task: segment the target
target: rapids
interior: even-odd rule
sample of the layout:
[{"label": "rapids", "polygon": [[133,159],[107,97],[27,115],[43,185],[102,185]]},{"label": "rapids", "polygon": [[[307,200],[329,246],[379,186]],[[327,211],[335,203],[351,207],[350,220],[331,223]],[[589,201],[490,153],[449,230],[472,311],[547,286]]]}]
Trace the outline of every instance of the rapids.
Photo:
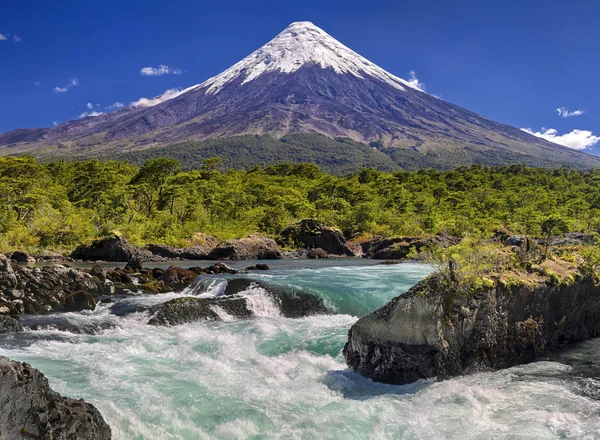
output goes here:
[{"label": "rapids", "polygon": [[231,276],[203,278],[183,293],[135,297],[99,306],[94,312],[23,318],[23,324],[36,329],[17,334],[0,336],[0,355],[28,362],[45,373],[55,391],[96,404],[111,427],[114,439],[437,439],[446,438],[479,439],[498,438],[509,439],[600,438],[600,340],[594,340],[560,353],[545,361],[497,372],[484,372],[440,382],[431,380],[400,387],[374,383],[348,370],[341,354],[349,328],[358,318],[378,308],[428,274],[429,267],[417,264],[377,265],[370,261],[350,260],[274,263],[271,271],[249,275],[268,284],[321,296],[335,314],[293,319],[283,318],[276,304],[256,286],[242,292],[257,318],[243,320],[221,315],[223,322],[206,322],[169,327],[148,326],[149,309],[166,300],[186,295],[215,296],[222,295]]}]

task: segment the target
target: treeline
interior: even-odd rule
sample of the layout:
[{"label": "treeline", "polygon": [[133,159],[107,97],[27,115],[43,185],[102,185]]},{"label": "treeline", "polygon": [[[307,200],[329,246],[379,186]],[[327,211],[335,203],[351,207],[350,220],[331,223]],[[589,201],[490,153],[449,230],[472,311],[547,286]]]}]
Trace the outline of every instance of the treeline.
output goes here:
[{"label": "treeline", "polygon": [[122,234],[136,244],[155,243],[187,245],[199,231],[224,239],[245,236],[253,232],[275,235],[283,228],[302,218],[316,218],[341,229],[347,237],[366,235],[392,236],[444,232],[454,235],[489,235],[501,225],[516,233],[542,235],[542,224],[551,217],[564,220],[570,230],[598,230],[600,226],[600,171],[583,172],[570,169],[533,169],[517,165],[490,168],[477,166],[446,171],[426,170],[390,173],[367,169],[343,176],[334,176],[323,172],[314,164],[283,164],[240,171],[219,171],[227,166],[217,157],[205,160],[199,170],[183,171],[178,160],[165,158],[150,159],[140,168],[126,162],[92,160],[67,163],[63,161],[41,164],[29,157],[1,157],[0,162],[0,249],[68,249],[97,237],[114,232]]}]

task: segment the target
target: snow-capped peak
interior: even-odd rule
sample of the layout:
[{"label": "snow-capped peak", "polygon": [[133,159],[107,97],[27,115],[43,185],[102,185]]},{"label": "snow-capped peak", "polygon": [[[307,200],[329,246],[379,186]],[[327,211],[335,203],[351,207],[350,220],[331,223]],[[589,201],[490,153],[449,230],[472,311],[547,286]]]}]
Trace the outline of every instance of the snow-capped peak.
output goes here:
[{"label": "snow-capped peak", "polygon": [[262,47],[220,74],[200,84],[199,88],[204,88],[208,94],[217,94],[223,86],[237,78],[243,78],[242,84],[252,81],[264,73],[276,71],[284,73],[291,73],[306,65],[317,65],[324,69],[331,68],[337,73],[344,74],[351,74],[357,77],[362,78],[367,75],[385,82],[401,90],[405,90],[404,86],[422,90],[413,82],[407,81],[392,75],[342,44],[311,22],[294,22],[272,40]]}]

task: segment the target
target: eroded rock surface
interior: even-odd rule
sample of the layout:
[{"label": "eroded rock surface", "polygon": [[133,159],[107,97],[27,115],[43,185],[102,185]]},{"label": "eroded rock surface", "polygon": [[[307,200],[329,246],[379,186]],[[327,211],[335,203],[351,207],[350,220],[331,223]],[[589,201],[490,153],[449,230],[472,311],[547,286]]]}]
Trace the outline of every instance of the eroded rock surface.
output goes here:
[{"label": "eroded rock surface", "polygon": [[61,396],[50,388],[47,380],[42,373],[25,363],[11,361],[4,357],[0,357],[0,440],[28,440],[32,439],[49,440],[111,440],[111,431],[100,413],[93,405],[81,400],[77,400]]}]

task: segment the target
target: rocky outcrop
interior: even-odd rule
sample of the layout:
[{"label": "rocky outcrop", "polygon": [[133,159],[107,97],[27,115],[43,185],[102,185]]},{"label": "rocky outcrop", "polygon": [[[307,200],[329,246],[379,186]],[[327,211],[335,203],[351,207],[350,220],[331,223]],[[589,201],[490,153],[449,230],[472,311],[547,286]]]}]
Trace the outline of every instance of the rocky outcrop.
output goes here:
[{"label": "rocky outcrop", "polygon": [[19,322],[15,319],[9,316],[0,315],[0,334],[7,333],[13,333],[23,331],[23,328]]},{"label": "rocky outcrop", "polygon": [[29,255],[24,252],[20,251],[16,251],[14,252],[13,252],[10,258],[12,260],[19,263],[34,263],[37,261],[35,257]]},{"label": "rocky outcrop", "polygon": [[111,431],[99,412],[93,405],[81,400],[77,400],[61,396],[49,387],[48,381],[42,373],[25,363],[11,361],[4,357],[0,357],[0,439],[5,440],[33,439],[56,440],[111,440]]},{"label": "rocky outcrop", "polygon": [[460,238],[450,236],[443,234],[439,234],[433,237],[405,237],[379,238],[366,242],[362,243],[363,252],[365,257],[374,259],[393,260],[398,260],[405,259],[413,249],[419,252],[424,248],[437,247],[446,247],[460,243]]},{"label": "rocky outcrop", "polygon": [[114,262],[129,261],[135,259],[140,259],[145,262],[150,261],[164,261],[164,258],[154,255],[150,251],[138,248],[132,245],[123,237],[114,235],[93,241],[91,245],[80,245],[71,255],[72,259],[90,261],[109,261]]},{"label": "rocky outcrop", "polygon": [[454,287],[442,276],[434,275],[419,283],[408,292],[395,298],[379,310],[359,320],[349,331],[349,338],[344,350],[345,361],[360,374],[377,381],[395,384],[405,384],[422,378],[455,376],[481,368],[499,369],[536,360],[548,351],[556,350],[569,344],[600,336],[600,287],[590,279],[584,277],[567,262],[547,261],[541,266],[534,266],[531,273],[508,273],[499,278],[483,278],[480,284],[469,289]]},{"label": "rocky outcrop", "polygon": [[212,236],[204,235],[201,240],[201,244],[190,246],[185,248],[181,248],[165,245],[149,244],[143,248],[149,251],[153,254],[168,259],[197,260],[205,260],[211,251],[219,242],[217,238]]},{"label": "rocky outcrop", "polygon": [[274,240],[264,237],[255,235],[246,238],[229,240],[219,243],[207,256],[207,260],[249,260],[272,259],[277,259],[282,258],[282,254],[280,248]]},{"label": "rocky outcrop", "polygon": [[296,318],[317,314],[327,314],[331,312],[322,299],[314,295],[283,288],[260,281],[243,278],[237,278],[228,281],[222,294],[214,298],[206,298],[188,297],[171,300],[155,308],[148,324],[155,325],[175,325],[206,320],[222,320],[224,315],[240,318],[249,318],[265,312],[263,307],[255,308],[256,299],[264,306],[263,300],[270,301],[283,317]]},{"label": "rocky outcrop", "polygon": [[59,265],[44,267],[19,267],[14,269],[8,259],[0,255],[0,308],[6,308],[11,315],[17,315],[22,313],[35,314],[48,312],[56,310],[62,310],[65,304],[65,300],[73,293],[83,291],[87,295],[97,296],[104,293],[106,285],[97,278],[83,271]]},{"label": "rocky outcrop", "polygon": [[305,219],[281,231],[278,242],[281,246],[311,249],[321,249],[327,253],[338,256],[355,256],[355,253],[350,249],[342,232],[334,228],[329,227],[316,220],[310,219]]}]

